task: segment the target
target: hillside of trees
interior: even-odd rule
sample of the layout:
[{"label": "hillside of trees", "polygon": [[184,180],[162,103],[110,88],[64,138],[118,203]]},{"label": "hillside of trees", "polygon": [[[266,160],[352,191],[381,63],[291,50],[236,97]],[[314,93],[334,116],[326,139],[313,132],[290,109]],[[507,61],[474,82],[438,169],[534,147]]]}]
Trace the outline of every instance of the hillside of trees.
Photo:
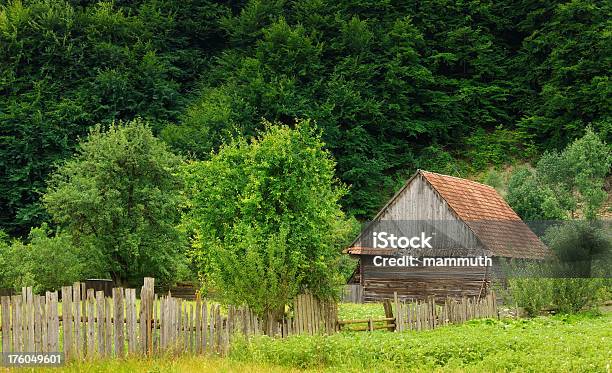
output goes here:
[{"label": "hillside of trees", "polygon": [[604,1],[371,1],[367,0],[231,1],[94,1],[0,0],[0,229],[12,236],[27,237],[31,228],[54,223],[42,200],[52,172],[75,153],[78,143],[96,126],[142,118],[170,151],[186,160],[209,160],[222,144],[236,138],[254,136],[270,122],[295,126],[297,120],[311,120],[321,132],[321,140],[336,162],[334,176],[349,188],[339,201],[346,215],[362,220],[369,218],[416,168],[463,176],[518,161],[537,161],[545,151],[560,150],[584,135],[588,125],[609,145],[612,135],[610,2]]}]

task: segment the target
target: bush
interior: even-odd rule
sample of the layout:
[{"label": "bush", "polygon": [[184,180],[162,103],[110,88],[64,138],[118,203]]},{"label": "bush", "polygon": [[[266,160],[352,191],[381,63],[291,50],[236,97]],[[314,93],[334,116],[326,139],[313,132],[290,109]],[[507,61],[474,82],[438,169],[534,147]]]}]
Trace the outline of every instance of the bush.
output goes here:
[{"label": "bush", "polygon": [[516,304],[518,306],[523,308],[529,316],[534,316],[538,314],[545,308],[550,306],[552,302],[552,289],[550,281],[547,279],[535,278],[515,278],[510,280],[509,281],[509,288],[512,299]]},{"label": "bush", "polygon": [[557,265],[557,277],[592,277],[592,269],[594,262],[608,259],[612,253],[612,244],[609,229],[604,222],[596,221],[585,221],[575,220],[565,222],[559,225],[554,225],[548,228],[543,236],[543,240],[547,245],[556,255],[559,261]]},{"label": "bush", "polygon": [[22,287],[33,286],[35,293],[58,290],[64,285],[68,285],[86,278],[100,275],[99,261],[90,253],[85,255],[84,250],[80,250],[72,244],[72,240],[69,235],[61,233],[51,233],[47,226],[43,225],[42,227],[32,229],[25,244],[17,239],[9,243],[0,243],[0,287],[18,290]]},{"label": "bush", "polygon": [[516,169],[511,176],[508,185],[507,202],[517,213],[523,220],[527,221],[550,220],[563,219],[566,215],[559,205],[552,191],[540,185],[536,174],[531,169],[524,167]]},{"label": "bush", "polygon": [[552,297],[553,307],[560,313],[564,313],[571,314],[576,313],[586,308],[593,308],[601,300],[601,296],[605,291],[606,286],[604,279],[581,278],[560,278],[549,280],[552,284]]},{"label": "bush", "polygon": [[529,316],[535,316],[548,309],[565,314],[574,314],[584,310],[592,309],[609,295],[609,280],[600,278],[555,278],[533,277],[517,277],[509,280],[509,295],[516,305],[523,308]]},{"label": "bush", "polygon": [[524,132],[517,130],[511,130],[499,126],[493,131],[488,133],[481,127],[466,140],[469,149],[466,153],[467,158],[471,160],[472,167],[477,170],[484,170],[488,165],[500,166],[516,159],[532,157],[534,153],[534,148],[528,135]]}]

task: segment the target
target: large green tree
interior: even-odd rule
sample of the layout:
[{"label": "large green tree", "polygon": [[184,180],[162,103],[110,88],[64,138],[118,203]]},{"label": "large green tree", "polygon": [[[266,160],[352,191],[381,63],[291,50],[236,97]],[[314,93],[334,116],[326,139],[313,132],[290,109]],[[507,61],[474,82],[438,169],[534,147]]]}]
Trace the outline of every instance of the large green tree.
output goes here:
[{"label": "large green tree", "polygon": [[181,159],[168,151],[163,143],[154,137],[149,126],[140,119],[124,123],[113,124],[108,127],[98,126],[91,130],[87,139],[80,144],[77,154],[63,164],[52,174],[47,191],[43,197],[44,205],[55,221],[70,235],[75,246],[87,248],[90,255],[96,257],[103,263],[103,267],[117,283],[139,284],[144,276],[157,277],[161,283],[169,283],[182,263],[182,244],[181,235],[177,227],[183,205],[182,182],[179,173]]},{"label": "large green tree", "polygon": [[336,180],[334,170],[335,162],[324,148],[317,129],[309,121],[301,121],[293,127],[266,124],[266,130],[251,141],[238,139],[224,146],[207,161],[193,162],[185,170],[191,196],[190,211],[185,221],[194,231],[193,242],[194,254],[208,288],[215,290],[216,294],[232,304],[247,304],[259,313],[270,311],[278,314],[296,294],[308,290],[319,296],[333,296],[337,285],[343,280],[339,275],[342,245],[346,240],[352,226],[341,211],[339,199],[346,191]]}]

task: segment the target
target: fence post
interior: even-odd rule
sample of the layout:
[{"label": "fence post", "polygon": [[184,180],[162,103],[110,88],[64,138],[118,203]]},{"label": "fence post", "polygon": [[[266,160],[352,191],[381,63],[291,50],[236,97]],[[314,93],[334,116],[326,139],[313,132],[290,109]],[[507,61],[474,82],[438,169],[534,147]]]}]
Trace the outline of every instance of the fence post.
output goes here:
[{"label": "fence post", "polygon": [[2,321],[1,319],[2,331],[2,352],[11,352],[10,343],[10,296],[2,296],[1,298]]},{"label": "fence post", "polygon": [[114,332],[115,356],[119,358],[124,357],[125,348],[124,347],[124,334],[123,332],[124,328],[123,321],[124,323],[123,296],[123,288],[113,288],[112,293],[113,297],[114,317],[113,321],[114,325]]},{"label": "fence post", "polygon": [[104,292],[100,290],[100,291],[95,292],[96,310],[97,326],[98,356],[105,357],[106,355],[105,346],[106,348],[105,337],[106,330],[105,323],[105,319]]},{"label": "fence post", "polygon": [[62,313],[63,335],[63,343],[64,347],[65,357],[67,361],[72,358],[73,350],[72,325],[72,289],[70,286],[62,287]]},{"label": "fence post", "polygon": [[398,332],[402,331],[403,327],[401,314],[399,301],[398,300],[397,292],[394,292],[394,296],[395,316],[395,331],[399,331]]}]

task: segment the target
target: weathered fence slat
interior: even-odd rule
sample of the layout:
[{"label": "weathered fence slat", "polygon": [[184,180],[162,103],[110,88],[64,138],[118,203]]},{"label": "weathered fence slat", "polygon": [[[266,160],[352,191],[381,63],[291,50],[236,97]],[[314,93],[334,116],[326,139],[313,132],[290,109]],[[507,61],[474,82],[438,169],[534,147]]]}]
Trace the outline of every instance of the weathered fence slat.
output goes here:
[{"label": "weathered fence slat", "polygon": [[2,316],[1,324],[2,330],[2,351],[11,351],[10,341],[11,343],[10,332],[11,332],[10,327],[10,296],[1,296],[0,300]]},{"label": "weathered fence slat", "polygon": [[95,289],[91,288],[86,290],[86,296],[87,328],[87,333],[86,337],[87,343],[87,357],[92,358],[96,356],[95,347],[95,303],[94,290]]},{"label": "weathered fence slat", "polygon": [[123,300],[123,288],[113,288],[112,293],[113,304],[114,314],[114,320],[113,324],[114,328],[114,338],[115,356],[120,358],[124,357],[124,327],[123,322],[124,317]]},{"label": "weathered fence slat", "polygon": [[96,311],[97,327],[97,355],[103,357],[107,356],[106,349],[105,334],[106,336],[106,320],[104,298],[104,291],[100,290],[95,292]]}]

